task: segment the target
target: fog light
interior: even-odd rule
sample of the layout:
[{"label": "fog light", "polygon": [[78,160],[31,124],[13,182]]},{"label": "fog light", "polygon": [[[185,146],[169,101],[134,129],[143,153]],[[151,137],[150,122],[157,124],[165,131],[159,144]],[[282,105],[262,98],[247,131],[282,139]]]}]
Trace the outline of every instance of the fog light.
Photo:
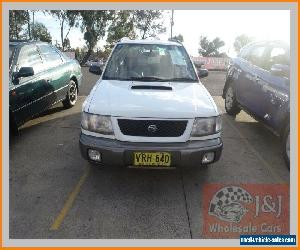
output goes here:
[{"label": "fog light", "polygon": [[101,153],[96,150],[90,149],[88,151],[88,155],[91,160],[100,162],[101,160]]},{"label": "fog light", "polygon": [[215,153],[213,152],[208,152],[204,154],[202,160],[202,164],[206,164],[210,163],[214,160],[215,156]]}]

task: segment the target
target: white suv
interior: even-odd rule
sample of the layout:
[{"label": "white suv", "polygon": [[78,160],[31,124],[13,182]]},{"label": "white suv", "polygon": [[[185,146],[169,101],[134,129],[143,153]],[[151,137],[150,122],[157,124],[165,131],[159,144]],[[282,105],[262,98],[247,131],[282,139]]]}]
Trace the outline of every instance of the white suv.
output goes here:
[{"label": "white suv", "polygon": [[89,161],[109,165],[123,165],[131,167],[167,168],[181,166],[193,166],[206,165],[216,161],[220,158],[223,144],[220,136],[221,126],[221,119],[216,106],[211,96],[199,80],[199,77],[206,76],[208,71],[201,70],[196,74],[195,68],[182,44],[178,42],[169,41],[165,42],[156,40],[124,40],[117,43],[110,56],[102,75],[83,104],[80,141],[80,145],[82,156]]}]

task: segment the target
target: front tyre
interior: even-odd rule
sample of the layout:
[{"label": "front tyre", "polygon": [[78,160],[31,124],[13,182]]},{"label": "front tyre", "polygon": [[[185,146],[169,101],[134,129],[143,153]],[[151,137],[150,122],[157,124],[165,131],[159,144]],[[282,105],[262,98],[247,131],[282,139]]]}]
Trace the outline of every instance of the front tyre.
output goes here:
[{"label": "front tyre", "polygon": [[62,101],[64,107],[66,108],[70,108],[74,106],[76,103],[78,96],[78,91],[76,83],[72,80],[70,80],[69,84],[69,88],[67,94],[66,99]]},{"label": "front tyre", "polygon": [[290,129],[289,124],[286,128],[282,138],[282,142],[281,143],[283,155],[285,162],[288,168],[290,168]]},{"label": "front tyre", "polygon": [[228,86],[228,87],[225,94],[225,109],[228,114],[234,116],[238,114],[241,110],[238,105],[234,91],[233,87],[232,86]]}]

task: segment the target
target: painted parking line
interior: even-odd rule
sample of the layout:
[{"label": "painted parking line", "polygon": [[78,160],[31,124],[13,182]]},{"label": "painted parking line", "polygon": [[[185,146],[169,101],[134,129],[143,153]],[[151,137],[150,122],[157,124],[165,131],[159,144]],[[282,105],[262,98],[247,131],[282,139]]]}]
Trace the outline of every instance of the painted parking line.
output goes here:
[{"label": "painted parking line", "polygon": [[85,182],[90,172],[90,168],[91,167],[87,166],[83,174],[74,188],[68,197],[63,207],[60,212],[55,219],[50,229],[51,230],[58,230],[60,227],[64,219],[72,207],[74,202],[80,191],[82,186]]}]

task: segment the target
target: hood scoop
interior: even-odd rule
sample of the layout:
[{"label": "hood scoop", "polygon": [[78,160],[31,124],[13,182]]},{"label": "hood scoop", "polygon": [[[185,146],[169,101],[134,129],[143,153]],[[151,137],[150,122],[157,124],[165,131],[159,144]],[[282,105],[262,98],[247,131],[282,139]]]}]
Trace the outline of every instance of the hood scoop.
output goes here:
[{"label": "hood scoop", "polygon": [[168,86],[164,86],[158,85],[157,86],[153,85],[134,85],[130,88],[132,89],[135,90],[133,89],[144,90],[172,90],[172,87]]}]

